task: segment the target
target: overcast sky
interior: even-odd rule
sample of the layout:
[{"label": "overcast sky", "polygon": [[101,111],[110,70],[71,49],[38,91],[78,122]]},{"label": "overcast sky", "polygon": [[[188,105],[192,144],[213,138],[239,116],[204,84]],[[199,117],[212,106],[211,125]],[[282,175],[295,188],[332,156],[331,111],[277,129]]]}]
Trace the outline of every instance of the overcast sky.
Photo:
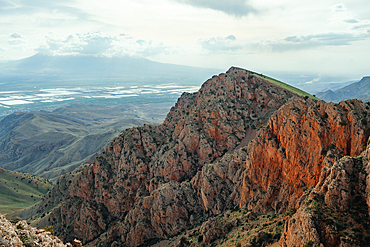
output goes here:
[{"label": "overcast sky", "polygon": [[0,0],[0,61],[21,59],[33,55],[38,52],[54,55],[76,54],[106,56],[117,56],[130,55],[148,58],[155,61],[209,68],[216,68],[226,70],[231,66],[237,66],[263,73],[265,71],[278,71],[300,73],[312,73],[325,76],[337,75],[355,79],[370,74],[370,10],[367,0],[306,0],[302,1],[290,0],[271,1],[263,0],[97,0],[65,0],[61,1],[39,0]]}]

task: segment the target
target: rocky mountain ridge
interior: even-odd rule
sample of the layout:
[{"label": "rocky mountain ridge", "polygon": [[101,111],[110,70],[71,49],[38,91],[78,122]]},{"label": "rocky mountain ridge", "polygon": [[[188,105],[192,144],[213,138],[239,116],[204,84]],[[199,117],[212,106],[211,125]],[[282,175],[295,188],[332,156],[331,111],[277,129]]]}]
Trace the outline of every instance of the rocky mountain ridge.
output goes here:
[{"label": "rocky mountain ridge", "polygon": [[[280,214],[288,211],[297,204],[307,188],[314,187],[319,182],[322,168],[331,165],[344,156],[361,154],[369,136],[369,105],[356,100],[332,104],[297,95],[268,81],[260,75],[238,68],[231,68],[227,73],[215,76],[205,82],[198,93],[182,95],[175,106],[171,110],[163,124],[158,126],[146,125],[124,131],[90,164],[60,178],[54,189],[37,205],[20,213],[24,217],[34,216],[35,223],[41,225],[47,223],[53,224],[59,237],[68,241],[76,237],[91,246],[128,246],[149,245],[154,242],[183,232],[207,221],[210,217],[223,214],[232,208],[240,208],[260,214],[265,214],[272,211]],[[205,236],[209,230],[202,230],[202,243],[207,244],[213,242]],[[285,239],[292,235],[287,233]]]}]

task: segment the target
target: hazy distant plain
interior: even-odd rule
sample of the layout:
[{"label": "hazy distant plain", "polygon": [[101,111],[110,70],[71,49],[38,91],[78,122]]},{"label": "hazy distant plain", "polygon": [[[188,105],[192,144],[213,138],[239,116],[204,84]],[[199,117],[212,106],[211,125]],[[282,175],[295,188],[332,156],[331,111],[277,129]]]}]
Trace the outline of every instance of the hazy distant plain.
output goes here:
[{"label": "hazy distant plain", "polygon": [[152,103],[175,102],[178,97],[184,92],[194,92],[198,90],[200,86],[187,86],[172,84],[164,84],[160,85],[126,86],[121,86],[117,85],[100,87],[97,86],[73,87],[37,88],[29,90],[0,91],[0,118],[17,111],[53,110],[62,106],[74,104],[87,104],[110,105],[117,105],[129,103]]}]

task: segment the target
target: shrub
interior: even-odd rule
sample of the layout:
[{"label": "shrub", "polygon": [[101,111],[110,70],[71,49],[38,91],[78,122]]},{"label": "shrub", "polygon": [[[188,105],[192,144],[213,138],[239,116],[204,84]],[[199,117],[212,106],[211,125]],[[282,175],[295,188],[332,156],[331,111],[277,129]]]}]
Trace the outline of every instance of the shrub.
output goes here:
[{"label": "shrub", "polygon": [[348,122],[346,120],[342,119],[340,119],[342,120],[338,123],[343,126],[348,125]]},{"label": "shrub", "polygon": [[305,247],[312,247],[313,246],[313,242],[314,241],[310,240],[304,245],[302,246]]},{"label": "shrub", "polygon": [[53,226],[45,225],[44,230],[50,232],[53,236],[54,234]]},{"label": "shrub", "polygon": [[285,213],[286,216],[291,216],[295,214],[296,212],[296,210],[293,206],[290,210]]},{"label": "shrub", "polygon": [[18,223],[21,219],[19,219],[21,218],[17,216],[13,218],[10,222],[14,224]]},{"label": "shrub", "polygon": [[367,125],[367,119],[366,118],[362,118],[361,121],[361,122],[363,125]]},{"label": "shrub", "polygon": [[18,224],[16,228],[22,230],[24,230],[24,226],[22,224]]}]

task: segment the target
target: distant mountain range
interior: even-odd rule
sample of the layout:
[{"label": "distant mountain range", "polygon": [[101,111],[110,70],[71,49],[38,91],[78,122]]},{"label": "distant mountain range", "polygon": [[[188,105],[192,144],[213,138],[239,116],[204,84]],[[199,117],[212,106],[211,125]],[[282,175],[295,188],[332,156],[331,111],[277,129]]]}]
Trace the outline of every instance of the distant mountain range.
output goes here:
[{"label": "distant mountain range", "polygon": [[316,96],[319,98],[328,102],[337,102],[349,99],[359,99],[365,101],[369,101],[370,99],[370,76],[365,76],[367,77],[364,77],[359,81],[351,84],[339,89],[332,91],[333,90],[328,90],[324,92],[317,93]]},{"label": "distant mountain range", "polygon": [[102,149],[105,145],[109,144],[117,134],[127,128],[145,124],[146,123],[158,123],[163,120],[172,103],[163,103],[161,104],[155,104],[155,111],[152,105],[124,105],[111,107],[107,106],[87,105],[74,105],[67,107],[57,109],[52,112],[41,111],[37,112],[17,112],[6,117],[0,121],[0,167],[16,171],[26,172],[42,176],[49,179],[55,179],[62,174],[73,170],[85,162],[90,157]]},{"label": "distant mountain range", "polygon": [[71,85],[78,86],[89,84],[102,86],[110,84],[113,82],[130,83],[144,82],[147,84],[153,84],[173,82],[188,83],[198,83],[205,80],[211,74],[216,74],[220,70],[200,68],[161,63],[142,58],[128,57],[107,57],[85,56],[52,56],[38,54],[24,59],[0,64],[0,81],[2,90],[12,90],[16,87],[52,86],[56,85],[63,86]]}]

